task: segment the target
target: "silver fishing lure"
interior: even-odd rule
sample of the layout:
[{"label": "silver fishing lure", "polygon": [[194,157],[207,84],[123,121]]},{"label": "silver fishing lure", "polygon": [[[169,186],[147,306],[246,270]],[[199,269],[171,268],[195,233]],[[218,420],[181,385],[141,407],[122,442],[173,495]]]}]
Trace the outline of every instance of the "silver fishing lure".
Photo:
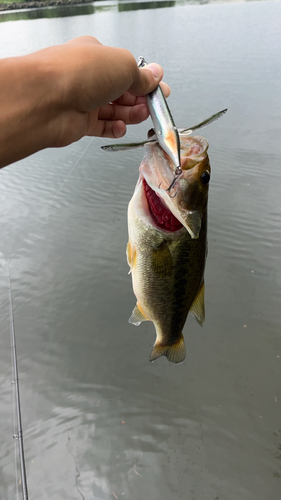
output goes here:
[{"label": "silver fishing lure", "polygon": [[[176,168],[175,173],[177,177],[181,174],[180,145],[180,141],[179,134],[161,87],[158,85],[155,89],[146,96],[148,108],[153,122],[157,139],[162,149],[166,152],[173,162]],[[141,55],[138,60],[138,67],[142,68],[148,64]]]}]

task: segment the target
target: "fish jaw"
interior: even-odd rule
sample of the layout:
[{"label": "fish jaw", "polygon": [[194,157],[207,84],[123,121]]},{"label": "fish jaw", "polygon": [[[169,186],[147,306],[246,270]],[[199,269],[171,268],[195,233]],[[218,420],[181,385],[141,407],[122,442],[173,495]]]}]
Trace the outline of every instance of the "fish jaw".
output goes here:
[{"label": "fish jaw", "polygon": [[130,218],[133,218],[141,220],[143,225],[147,228],[153,227],[156,231],[160,231],[166,233],[173,233],[183,229],[183,225],[174,215],[167,206],[160,195],[157,194],[148,184],[141,171],[132,200],[130,202],[128,212],[128,221],[130,227]]},{"label": "fish jaw", "polygon": [[172,195],[169,189],[174,179],[174,168],[170,159],[157,144],[148,147],[142,163],[140,167],[140,173],[148,185],[159,197],[163,204],[186,229],[192,238],[198,238],[201,226],[202,216],[207,206],[208,190],[208,184],[204,185],[201,181],[201,176],[205,174],[210,177],[210,166],[207,153],[208,143],[204,138],[200,136],[188,138],[181,136],[181,163],[182,173],[176,181],[174,185]]}]

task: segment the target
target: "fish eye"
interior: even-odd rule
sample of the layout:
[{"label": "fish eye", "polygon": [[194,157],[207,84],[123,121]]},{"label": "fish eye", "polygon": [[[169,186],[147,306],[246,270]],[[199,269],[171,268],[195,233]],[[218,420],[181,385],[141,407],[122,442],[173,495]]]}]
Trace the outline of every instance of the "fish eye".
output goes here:
[{"label": "fish eye", "polygon": [[206,171],[201,174],[201,182],[203,185],[207,185],[209,183],[210,179],[210,173],[207,171]]}]

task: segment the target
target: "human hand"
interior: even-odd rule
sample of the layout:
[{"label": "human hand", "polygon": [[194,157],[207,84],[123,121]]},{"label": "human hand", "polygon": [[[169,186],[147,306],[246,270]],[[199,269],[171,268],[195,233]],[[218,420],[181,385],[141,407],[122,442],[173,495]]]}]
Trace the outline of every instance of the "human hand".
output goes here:
[{"label": "human hand", "polygon": [[[60,102],[60,107],[63,112],[57,114],[55,140],[54,146],[62,146],[77,140],[86,135],[93,136],[116,138],[121,137],[126,133],[126,125],[139,123],[148,118],[149,114],[144,95],[153,90],[160,82],[163,76],[163,69],[157,64],[152,64],[140,69],[131,53],[124,49],[103,46],[99,41],[92,37],[85,36],[73,40],[61,46],[53,48],[54,63],[56,61],[59,68],[64,64],[64,70],[61,74],[62,98]],[[170,87],[161,81],[162,89],[166,97],[170,94]]]},{"label": "human hand", "polygon": [[[157,64],[152,64],[140,69],[129,50],[104,46],[95,38],[87,36],[77,38],[65,44],[47,48],[25,56],[0,59],[0,152],[0,168],[45,148],[65,146],[87,135],[113,138],[122,137],[126,132],[126,125],[140,123],[149,116],[145,95],[153,90],[160,83],[164,70]],[[169,86],[161,81],[161,85],[166,98],[170,93]]]}]

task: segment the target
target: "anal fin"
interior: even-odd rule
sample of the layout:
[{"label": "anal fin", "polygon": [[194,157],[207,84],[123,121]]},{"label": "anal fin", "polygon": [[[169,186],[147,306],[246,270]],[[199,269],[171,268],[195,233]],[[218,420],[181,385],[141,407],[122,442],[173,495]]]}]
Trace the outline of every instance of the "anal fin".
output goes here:
[{"label": "anal fin", "polygon": [[149,319],[145,316],[138,303],[137,303],[134,309],[130,318],[129,319],[129,323],[136,325],[134,326],[139,326],[141,322],[145,321],[149,321]]},{"label": "anal fin", "polygon": [[169,361],[173,363],[179,363],[183,362],[186,356],[186,351],[184,339],[182,333],[178,341],[171,345],[164,345],[156,341],[156,342],[150,355],[149,360],[152,362],[158,358],[162,356],[166,356]]}]

